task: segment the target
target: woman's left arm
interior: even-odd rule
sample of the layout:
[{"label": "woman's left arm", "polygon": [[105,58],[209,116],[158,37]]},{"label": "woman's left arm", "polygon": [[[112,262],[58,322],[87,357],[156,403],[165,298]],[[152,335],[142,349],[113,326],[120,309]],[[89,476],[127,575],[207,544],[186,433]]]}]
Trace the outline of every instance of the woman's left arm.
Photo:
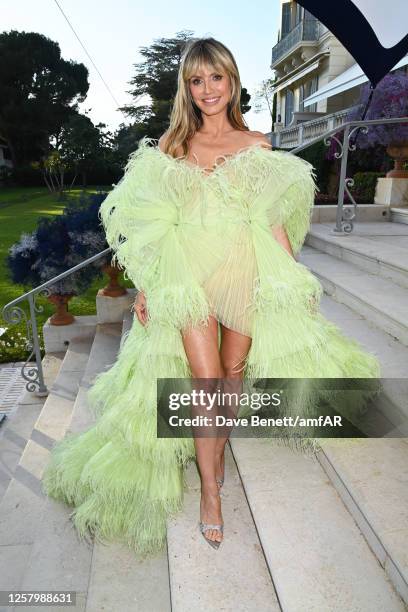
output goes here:
[{"label": "woman's left arm", "polygon": [[271,230],[274,237],[286,250],[294,259],[294,255],[292,250],[291,245],[286,232],[282,225],[277,225],[273,227],[272,226]]}]

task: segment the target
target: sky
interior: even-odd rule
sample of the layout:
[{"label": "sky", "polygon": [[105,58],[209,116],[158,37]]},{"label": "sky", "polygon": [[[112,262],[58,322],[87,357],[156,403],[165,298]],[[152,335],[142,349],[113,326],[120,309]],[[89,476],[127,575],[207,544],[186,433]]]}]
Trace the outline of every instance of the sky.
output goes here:
[{"label": "sky", "polygon": [[[133,98],[126,92],[131,88],[129,81],[135,73],[134,64],[144,61],[138,49],[151,45],[156,38],[173,37],[182,30],[191,30],[194,37],[212,36],[227,46],[234,55],[239,69],[242,84],[252,96],[261,81],[274,75],[270,68],[272,47],[276,44],[279,25],[280,0],[258,0],[256,4],[227,0],[207,0],[203,2],[189,2],[181,0],[156,0],[152,1],[108,0],[15,0],[11,2],[0,0],[1,12],[0,32],[14,30],[41,33],[59,43],[63,59],[84,63],[88,67],[90,85],[85,103],[79,106],[81,110],[90,109],[89,115],[94,123],[104,122],[113,131],[123,122],[129,124],[131,119],[122,115],[82,47],[59,9],[58,4],[69,20],[120,106],[131,103]],[[271,128],[269,111],[265,108],[263,112],[257,113],[252,110],[245,114],[245,119],[250,129],[269,133]]]}]

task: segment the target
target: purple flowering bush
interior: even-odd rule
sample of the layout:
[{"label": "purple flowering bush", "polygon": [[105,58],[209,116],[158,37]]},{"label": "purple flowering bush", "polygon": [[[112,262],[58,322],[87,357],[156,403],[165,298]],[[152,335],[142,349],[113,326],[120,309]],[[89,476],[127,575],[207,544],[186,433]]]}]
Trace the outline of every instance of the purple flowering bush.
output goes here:
[{"label": "purple flowering bush", "polygon": [[[107,193],[97,193],[68,204],[63,214],[51,219],[44,217],[39,219],[37,229],[30,233],[22,233],[19,242],[11,246],[6,260],[11,282],[30,288],[40,285],[108,247],[98,215],[100,205]],[[102,277],[102,268],[111,259],[106,256],[56,282],[50,286],[51,292],[60,295],[79,295],[85,292],[96,278]]]},{"label": "purple flowering bush", "polygon": [[[408,117],[408,77],[402,70],[387,75],[380,81],[375,89],[364,120],[387,118]],[[408,143],[408,124],[380,125],[368,126],[366,135],[362,129],[354,132],[352,139],[357,133],[356,143],[357,149],[356,153],[360,159],[364,149],[370,149],[368,153],[370,157],[375,156],[372,160],[372,167],[378,168],[382,171],[386,170],[384,163],[386,155],[386,147],[391,144],[401,144]],[[346,121],[360,121],[370,94],[370,84],[366,83],[361,89],[359,101],[349,112]],[[340,151],[337,142],[332,138],[326,154],[326,160],[335,160],[335,153]],[[339,130],[335,135],[339,140],[343,141],[343,131]]]},{"label": "purple flowering bush", "polygon": [[[402,70],[386,75],[378,84],[374,91],[365,119],[370,120],[374,119],[408,117],[408,76]],[[380,144],[385,146],[392,145],[408,144],[408,119],[406,124],[380,125],[368,126],[366,135],[361,128],[358,134],[356,145],[360,148],[368,148]],[[367,82],[362,88],[358,104],[348,113],[347,121],[360,120],[370,93],[370,86]]]}]

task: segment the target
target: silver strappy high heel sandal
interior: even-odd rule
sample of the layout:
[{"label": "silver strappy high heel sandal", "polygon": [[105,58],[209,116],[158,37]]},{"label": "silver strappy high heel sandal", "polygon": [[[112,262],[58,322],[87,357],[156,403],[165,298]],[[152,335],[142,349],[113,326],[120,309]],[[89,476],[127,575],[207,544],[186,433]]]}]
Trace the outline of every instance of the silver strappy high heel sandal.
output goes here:
[{"label": "silver strappy high heel sandal", "polygon": [[[205,531],[213,529],[219,531],[222,535],[223,533],[224,525],[223,523],[219,524],[213,524],[205,523],[201,521],[199,521],[199,528],[204,538],[214,549],[218,549],[221,542],[219,541],[215,541],[208,539],[205,535]],[[218,491],[218,497],[220,497],[220,493]]]},{"label": "silver strappy high heel sandal", "polygon": [[212,529],[219,531],[223,534],[223,529],[224,525],[222,524],[210,524],[204,523],[200,521],[199,524],[200,531],[202,534],[204,538],[214,549],[218,549],[221,543],[220,541],[215,541],[208,539],[205,535],[205,531]]}]

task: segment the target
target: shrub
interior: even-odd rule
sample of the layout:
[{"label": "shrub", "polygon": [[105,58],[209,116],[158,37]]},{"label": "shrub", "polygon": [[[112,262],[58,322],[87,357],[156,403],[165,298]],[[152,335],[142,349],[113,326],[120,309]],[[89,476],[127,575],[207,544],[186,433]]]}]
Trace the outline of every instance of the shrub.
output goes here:
[{"label": "shrub", "polygon": [[[98,216],[99,206],[107,194],[101,193],[91,195],[69,203],[63,214],[52,219],[45,217],[40,218],[37,229],[29,234],[23,233],[19,242],[11,246],[6,260],[12,281],[32,288],[38,286],[71,268],[108,247]],[[78,295],[84,292],[92,283],[94,278],[101,275],[101,267],[111,258],[107,256],[73,273],[49,287],[53,293],[61,295],[71,294]]]},{"label": "shrub", "polygon": [[356,200],[362,203],[370,203],[374,202],[377,181],[379,177],[384,177],[386,174],[379,172],[358,172],[353,176],[354,186],[350,189],[351,193]]},{"label": "shrub", "polygon": [[[8,363],[22,360],[26,358],[25,354],[29,349],[26,335],[14,327],[9,329],[0,328],[0,353],[0,363]],[[45,352],[44,342],[41,327],[39,330],[39,340],[41,356],[43,356]]]}]

